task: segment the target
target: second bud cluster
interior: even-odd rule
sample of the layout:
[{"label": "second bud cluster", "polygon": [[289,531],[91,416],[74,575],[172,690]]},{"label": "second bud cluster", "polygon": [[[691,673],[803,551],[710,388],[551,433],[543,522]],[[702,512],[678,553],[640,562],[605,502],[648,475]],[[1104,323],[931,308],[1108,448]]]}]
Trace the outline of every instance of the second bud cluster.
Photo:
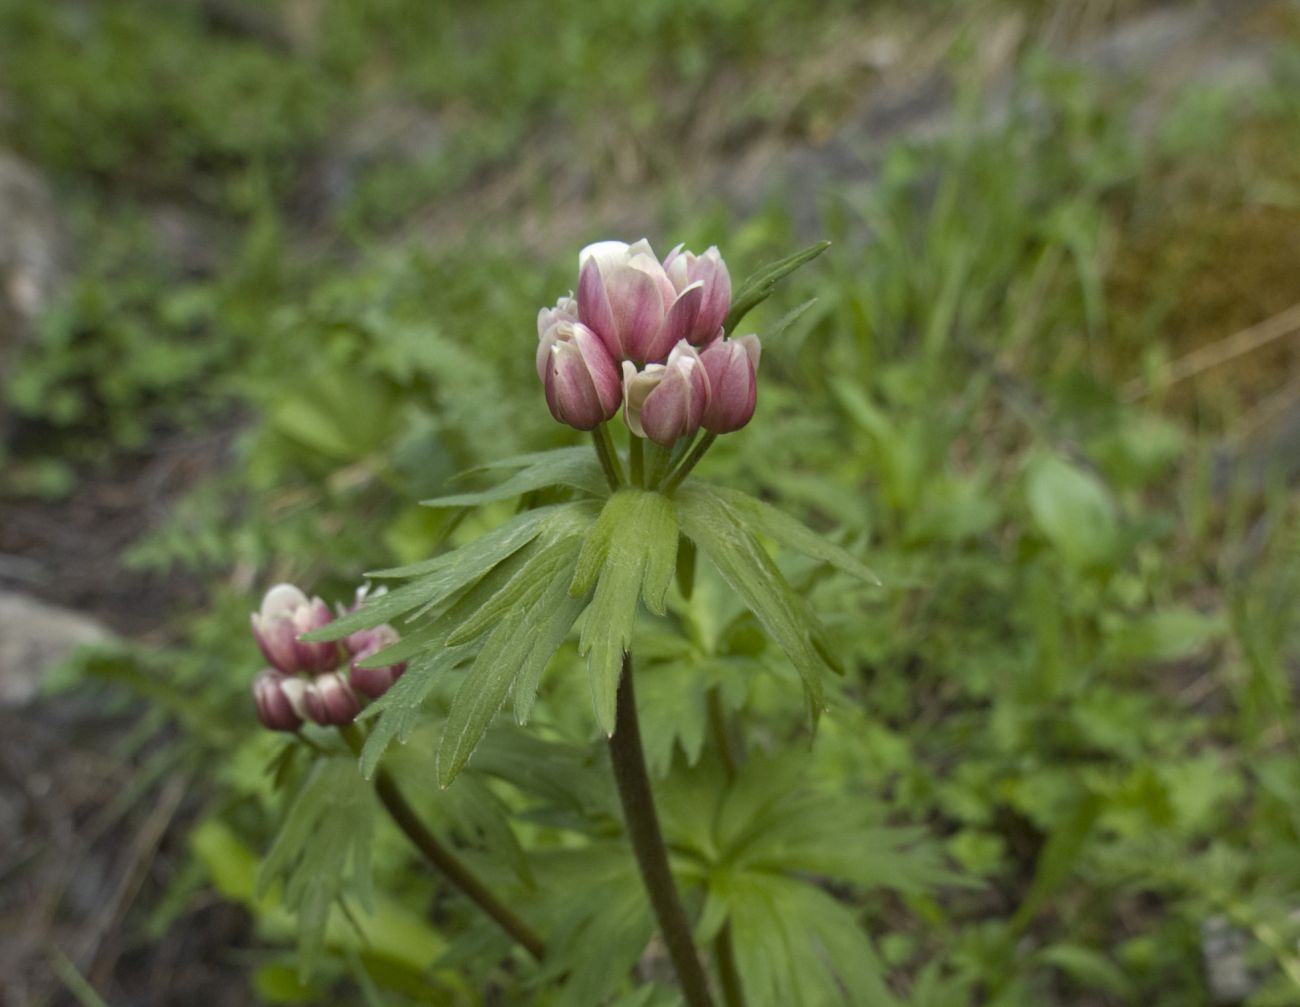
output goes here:
[{"label": "second bud cluster", "polygon": [[[323,599],[310,597],[293,584],[279,584],[268,591],[251,621],[254,638],[270,666],[254,677],[253,690],[258,717],[264,726],[272,730],[295,731],[307,720],[323,726],[341,726],[351,723],[361,710],[361,695],[374,699],[382,696],[405,669],[404,662],[367,668],[367,661],[399,641],[398,633],[387,624],[353,633],[339,643],[307,643],[299,637],[332,621],[332,614]],[[364,588],[358,591],[352,609],[359,608],[367,593]]]}]

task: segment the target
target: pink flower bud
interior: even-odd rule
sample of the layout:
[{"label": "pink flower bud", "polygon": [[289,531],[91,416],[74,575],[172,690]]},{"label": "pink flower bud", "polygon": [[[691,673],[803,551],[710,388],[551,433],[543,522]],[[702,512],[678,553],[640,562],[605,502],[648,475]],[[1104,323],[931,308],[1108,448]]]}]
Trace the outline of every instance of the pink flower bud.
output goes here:
[{"label": "pink flower bud", "polygon": [[254,679],[252,688],[258,718],[265,728],[278,731],[296,731],[301,725],[305,716],[304,698],[305,684],[302,680],[288,676],[277,670],[269,668],[259,673]]},{"label": "pink flower bud", "polygon": [[339,657],[337,644],[331,643],[307,643],[297,639],[303,634],[322,627],[332,621],[329,609],[319,597],[310,599],[293,584],[278,584],[264,595],[260,611],[251,616],[253,634],[264,656],[279,671],[290,674],[300,671],[315,673],[329,670],[337,666]]},{"label": "pink flower bud", "polygon": [[716,246],[710,246],[700,257],[679,245],[664,260],[664,268],[675,289],[680,293],[697,283],[702,286],[702,296],[696,320],[684,338],[697,347],[703,347],[722,335],[722,327],[731,306],[731,284],[729,272]]},{"label": "pink flower bud", "polygon": [[304,700],[305,712],[310,719],[321,726],[341,726],[351,723],[360,711],[360,701],[341,672],[331,672],[319,676],[306,683],[304,689]]},{"label": "pink flower bud", "polygon": [[609,240],[585,247],[579,256],[580,272],[577,301],[579,320],[597,334],[613,359],[660,363],[675,344],[694,330],[705,291],[702,283],[687,283],[679,291],[656,258],[648,242],[644,239],[632,245]]},{"label": "pink flower bud", "polygon": [[370,658],[400,641],[400,636],[389,624],[383,624],[371,629],[358,631],[347,638],[346,643],[353,656],[349,679],[355,689],[374,700],[382,696],[405,670],[405,662],[373,668],[360,667]]},{"label": "pink flower bud", "polygon": [[599,338],[586,325],[561,320],[542,341],[547,357],[542,377],[548,407],[557,420],[581,430],[591,430],[615,415],[621,402],[621,387],[617,367]]},{"label": "pink flower bud", "polygon": [[693,435],[699,429],[710,398],[709,380],[698,352],[683,339],[673,349],[664,365],[649,364],[639,373],[631,362],[623,363],[625,415],[626,422],[635,435],[648,438],[664,446],[670,446],[680,437]]},{"label": "pink flower bud", "polygon": [[756,375],[761,352],[761,346],[758,336],[750,334],[736,339],[720,339],[707,346],[700,354],[700,359],[708,376],[711,396],[701,422],[705,429],[714,434],[722,434],[735,431],[746,425],[753,415],[756,404]]}]

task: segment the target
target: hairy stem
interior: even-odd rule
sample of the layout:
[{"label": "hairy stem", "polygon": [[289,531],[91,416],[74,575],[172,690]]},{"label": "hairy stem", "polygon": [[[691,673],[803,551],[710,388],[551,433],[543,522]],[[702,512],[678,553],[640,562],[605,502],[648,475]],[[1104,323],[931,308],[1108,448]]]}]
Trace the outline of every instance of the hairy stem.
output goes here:
[{"label": "hairy stem", "polygon": [[621,465],[614,449],[607,425],[602,424],[591,431],[596,452],[607,480],[612,490],[617,490],[623,481]]},{"label": "hairy stem", "polygon": [[[375,776],[375,789],[380,800],[394,822],[430,863],[535,959],[541,961],[546,950],[540,937],[483,883],[464,862],[439,842],[408,803],[390,774],[381,768]],[[355,725],[347,725],[339,730],[351,749],[359,755],[363,739]]]},{"label": "hairy stem", "polygon": [[671,494],[681,483],[709,449],[717,438],[717,434],[705,433],[693,447],[690,452],[664,482],[663,487],[663,493]]},{"label": "hairy stem", "polygon": [[714,1007],[708,982],[693,941],[690,927],[673,879],[662,834],[654,804],[643,751],[636,708],[631,655],[625,653],[616,702],[616,727],[609,741],[611,761],[631,844],[651,903],[688,1007]]}]

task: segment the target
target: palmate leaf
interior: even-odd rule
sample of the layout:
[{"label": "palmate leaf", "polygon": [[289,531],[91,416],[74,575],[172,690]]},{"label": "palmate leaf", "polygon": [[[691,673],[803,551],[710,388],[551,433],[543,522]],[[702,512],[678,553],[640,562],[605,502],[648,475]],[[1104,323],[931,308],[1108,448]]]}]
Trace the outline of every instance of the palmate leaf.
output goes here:
[{"label": "palmate leaf", "polygon": [[736,591],[764,628],[791,660],[803,683],[811,716],[815,722],[825,704],[822,677],[827,664],[817,644],[825,632],[811,614],[804,600],[793,589],[735,510],[714,491],[699,484],[687,483],[679,489],[676,498],[678,519],[682,530],[710,560],[724,580]]},{"label": "palmate leaf", "polygon": [[896,1007],[897,1002],[885,983],[884,970],[871,943],[852,913],[823,890],[804,881],[776,874],[747,872],[722,874],[711,878],[707,915],[716,926],[729,921],[737,966],[748,1007]]},{"label": "palmate leaf", "polygon": [[631,647],[638,600],[643,598],[648,608],[657,614],[666,612],[666,596],[673,579],[677,554],[678,529],[672,501],[659,493],[622,489],[607,501],[578,558],[569,593],[574,598],[584,597],[594,588],[594,595],[584,618],[578,652],[587,658],[589,677],[597,722],[608,736],[614,731],[617,688],[625,652]]},{"label": "palmate leaf", "polygon": [[616,819],[621,815],[607,755],[603,748],[579,746],[566,742],[542,738],[517,728],[503,726],[486,737],[475,754],[475,772],[492,776],[553,807],[561,809],[570,821],[585,821],[591,819]]},{"label": "palmate leaf", "polygon": [[620,843],[593,843],[581,849],[546,851],[538,857],[539,873],[548,881],[548,910],[556,916],[550,932],[541,980],[553,982],[565,977],[553,1007],[585,1007],[607,1003],[611,995],[630,986],[629,975],[654,933],[654,921],[632,856]]},{"label": "palmate leaf", "polygon": [[740,284],[733,297],[731,307],[723,326],[727,333],[734,333],[737,326],[747,313],[770,296],[780,280],[822,254],[831,244],[827,241],[822,241],[759,269]]},{"label": "palmate leaf", "polygon": [[375,805],[371,788],[359,775],[351,758],[328,757],[320,759],[308,773],[259,872],[255,896],[261,900],[277,880],[284,880],[283,903],[298,914],[301,972],[304,979],[310,974],[322,948],[331,909],[344,894],[351,895],[367,912],[374,903],[369,861]]}]

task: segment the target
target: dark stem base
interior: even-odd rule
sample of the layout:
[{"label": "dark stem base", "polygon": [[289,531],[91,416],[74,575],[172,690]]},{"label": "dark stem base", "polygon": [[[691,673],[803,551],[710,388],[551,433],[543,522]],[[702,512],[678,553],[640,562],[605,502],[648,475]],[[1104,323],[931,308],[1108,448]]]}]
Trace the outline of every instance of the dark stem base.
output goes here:
[{"label": "dark stem base", "polygon": [[714,1007],[706,976],[693,942],[690,925],[677,892],[653,800],[640,734],[634,692],[631,656],[625,653],[616,702],[616,728],[609,740],[612,767],[624,813],[629,838],[652,906],[687,1003],[691,1007]]}]

